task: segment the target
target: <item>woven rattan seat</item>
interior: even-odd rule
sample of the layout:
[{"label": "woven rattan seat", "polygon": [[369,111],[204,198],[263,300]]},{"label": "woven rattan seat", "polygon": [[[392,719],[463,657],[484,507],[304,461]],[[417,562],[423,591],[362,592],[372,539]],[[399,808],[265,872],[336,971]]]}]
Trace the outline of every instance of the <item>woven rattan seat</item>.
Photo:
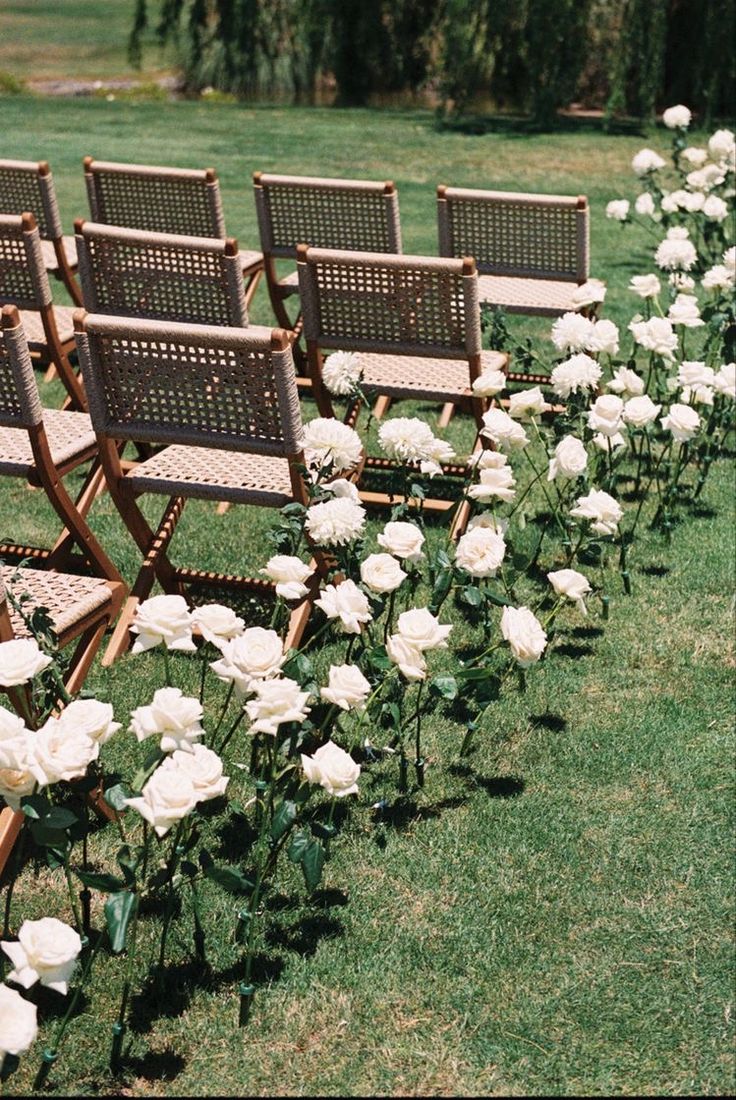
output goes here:
[{"label": "woven rattan seat", "polygon": [[[89,418],[86,414],[67,411],[43,409],[43,422],[53,463],[58,467],[65,466],[76,458],[87,457],[95,445],[95,435]],[[0,474],[11,476],[28,477],[35,469],[35,460],[28,432],[22,428],[0,427]]]},{"label": "woven rattan seat", "polygon": [[[63,634],[111,602],[111,589],[97,578],[1,565],[0,572],[3,582],[12,589],[16,598],[25,595],[30,597],[28,609],[42,606],[48,609],[56,634]],[[31,633],[20,613],[11,606],[8,608],[15,637],[31,637]]]},{"label": "woven rattan seat", "polygon": [[[29,310],[21,310],[21,319],[31,351],[39,351],[46,347],[46,337],[42,318],[40,314]],[[74,330],[73,321],[74,307],[52,306],[52,312],[61,344],[67,344],[74,341]]]},{"label": "woven rattan seat", "polygon": [[282,457],[236,453],[208,448],[199,448],[174,445],[166,448],[151,458],[138,464],[126,480],[134,491],[171,495],[184,495],[191,498],[210,499],[280,508],[293,499],[288,459]]},{"label": "woven rattan seat", "polygon": [[81,305],[81,291],[73,275],[76,270],[76,252],[73,238],[62,234],[62,224],[52,174],[47,162],[0,160],[0,212],[17,215],[27,212],[34,214],[41,238],[41,252],[46,271],[64,282],[75,304]]},{"label": "woven rattan seat", "polygon": [[574,295],[578,284],[554,280],[516,278],[508,276],[479,275],[479,302],[499,306],[509,313],[533,314],[556,316],[569,311],[575,311],[579,308],[575,302]]},{"label": "woven rattan seat", "polygon": [[241,268],[244,274],[255,268],[262,268],[263,262],[263,255],[261,251],[247,250],[239,250],[239,260]]},{"label": "woven rattan seat", "polygon": [[[367,392],[375,392],[395,398],[411,398],[431,401],[452,402],[457,401],[459,396],[470,397],[467,360],[434,359],[422,357],[380,354],[361,353],[360,362],[363,369],[362,387]],[[485,350],[481,355],[481,370],[504,370],[507,361],[505,354]]]},{"label": "woven rattan seat", "polygon": [[457,257],[473,255],[479,271],[479,300],[502,306],[510,312],[545,315],[558,315],[577,307],[571,297],[576,287],[587,280],[589,272],[589,211],[586,196],[563,196],[465,189],[440,186],[437,191],[439,250],[441,255]]}]

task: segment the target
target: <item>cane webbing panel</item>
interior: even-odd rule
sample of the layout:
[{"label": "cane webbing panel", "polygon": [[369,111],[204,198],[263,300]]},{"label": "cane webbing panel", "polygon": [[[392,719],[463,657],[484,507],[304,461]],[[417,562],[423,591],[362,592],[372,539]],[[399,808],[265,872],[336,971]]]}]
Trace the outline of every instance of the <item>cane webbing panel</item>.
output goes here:
[{"label": "cane webbing panel", "polygon": [[544,279],[517,278],[506,276],[481,275],[478,280],[479,296],[481,302],[500,306],[508,312],[532,313],[554,316],[579,309],[574,300],[577,283]]},{"label": "cane webbing panel", "polygon": [[401,253],[401,243],[398,197],[395,191],[387,192],[385,183],[262,175],[255,187],[256,205],[263,250],[276,257],[294,258],[298,244],[306,243],[316,247],[372,252]]},{"label": "cane webbing panel", "polygon": [[0,332],[0,426],[9,429],[20,429],[19,433],[28,441],[22,429],[36,425],[41,421],[43,413],[32,363],[22,324],[12,328],[3,328]]},{"label": "cane webbing panel", "polygon": [[[47,342],[41,315],[37,312],[21,310],[21,319],[30,348],[34,351],[46,350]],[[64,344],[72,340],[74,336],[73,321],[74,307],[52,306],[53,313],[60,341]]]},{"label": "cane webbing panel", "polygon": [[36,309],[51,303],[51,294],[47,275],[42,256],[38,229],[24,231],[21,216],[0,215],[0,304],[15,304],[21,309]]},{"label": "cane webbing panel", "polygon": [[[53,242],[41,239],[41,250],[44,264],[48,272],[56,272],[58,269],[58,261]],[[64,236],[61,238],[64,253],[65,253],[69,266],[73,268],[77,267],[77,251],[75,238],[71,236]]]},{"label": "cane webbing panel", "polygon": [[[82,621],[87,616],[105,607],[111,599],[110,589],[96,578],[10,566],[0,565],[0,574],[5,587],[11,591],[16,601],[22,603],[25,615],[30,615],[35,608],[44,607],[48,609],[55,631],[60,634]],[[8,600],[7,607],[16,638],[26,638],[32,636],[22,616]],[[4,596],[0,591],[0,603]],[[30,597],[27,602],[24,596]]]},{"label": "cane webbing panel", "polygon": [[481,345],[476,275],[463,275],[462,261],[340,252],[310,249],[307,262],[299,265],[300,290],[304,315],[304,334],[307,339],[317,341],[320,346],[389,353],[424,354],[442,358],[458,358],[479,352]]},{"label": "cane webbing panel", "polygon": [[263,253],[255,250],[240,250],[238,256],[241,270],[245,273],[252,269],[262,268],[263,264]]},{"label": "cane webbing panel", "polygon": [[[94,448],[96,440],[90,419],[86,414],[69,411],[42,409],[43,419],[52,460],[57,467]],[[35,465],[29,437],[24,428],[0,427],[0,474],[19,477],[28,477]]]},{"label": "cane webbing panel", "polygon": [[61,222],[51,172],[44,176],[39,173],[39,164],[35,162],[0,160],[0,213],[19,214],[28,211],[34,214],[42,239],[51,240],[61,237],[62,233]]},{"label": "cane webbing panel", "polygon": [[291,350],[270,351],[270,329],[229,329],[147,321],[132,322],[95,315],[87,318],[88,332],[76,336],[94,429],[116,438],[257,452],[262,455],[284,455],[298,453],[302,425]]},{"label": "cane webbing panel", "polygon": [[276,456],[259,454],[245,454],[199,447],[190,447],[174,445],[166,448],[151,458],[137,465],[132,473],[126,476],[125,483],[136,491],[170,495],[281,507],[293,500],[288,459]]},{"label": "cane webbing panel", "polygon": [[196,324],[246,327],[248,320],[241,266],[238,255],[225,255],[225,242],[219,239],[186,237],[140,232],[87,223],[83,227],[78,246],[81,281],[86,305],[91,311],[116,315],[180,321]]},{"label": "cane webbing panel", "polygon": [[[437,401],[455,401],[471,395],[468,360],[453,360],[422,357],[361,353],[360,361],[363,372],[361,386],[367,392],[375,392],[396,398],[410,398]],[[506,355],[497,352],[487,351],[481,353],[482,370],[502,370],[506,363]]]},{"label": "cane webbing panel", "polygon": [[524,276],[583,282],[588,276],[588,208],[579,209],[575,198],[475,191],[448,188],[438,203],[440,254],[450,256],[474,256],[481,274]]},{"label": "cane webbing panel", "polygon": [[93,221],[154,232],[224,238],[225,229],[218,180],[208,180],[206,172],[95,161],[85,172]]}]

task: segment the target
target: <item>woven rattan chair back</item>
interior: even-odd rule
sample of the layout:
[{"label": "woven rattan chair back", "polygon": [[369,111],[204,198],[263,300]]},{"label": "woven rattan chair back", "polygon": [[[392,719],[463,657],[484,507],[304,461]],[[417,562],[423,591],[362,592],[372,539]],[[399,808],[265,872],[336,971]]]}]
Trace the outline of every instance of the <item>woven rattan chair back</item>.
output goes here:
[{"label": "woven rattan chair back", "polygon": [[589,209],[585,196],[573,197],[464,189],[440,186],[438,190],[439,255],[451,257],[474,256],[480,273],[583,283],[587,279],[589,266]]},{"label": "woven rattan chair back", "polygon": [[23,330],[19,322],[11,327],[8,321],[15,318],[10,309],[6,309],[8,323],[4,320],[0,342],[0,427],[26,429],[35,427],[42,423],[43,411],[31,359]]},{"label": "woven rattan chair back", "polygon": [[196,170],[100,161],[87,157],[84,161],[84,173],[92,220],[99,223],[121,226],[145,231],[224,239],[226,234],[219,183],[215,169]]},{"label": "woven rattan chair back", "polygon": [[304,242],[317,247],[372,252],[402,253],[398,197],[394,183],[275,175],[256,172],[253,177],[256,208],[263,253],[276,258],[295,258],[297,245]]},{"label": "woven rattan chair back", "polygon": [[0,160],[0,212],[10,214],[19,214],[25,211],[30,211],[34,214],[41,239],[52,241],[62,237],[63,231],[52,175],[47,162]]},{"label": "woven rattan chair back", "polygon": [[32,213],[24,213],[17,215],[0,214],[0,305],[13,304],[20,309],[39,310],[52,304],[52,295],[42,255],[39,231]]},{"label": "woven rattan chair back", "polygon": [[477,275],[473,261],[326,250],[300,246],[298,268],[304,319],[304,333],[307,343],[325,348],[455,359],[479,355],[482,348],[477,289]]},{"label": "woven rattan chair back", "polygon": [[157,444],[182,444],[286,457],[299,453],[302,425],[290,347],[284,332],[253,326],[247,329],[230,329],[89,315],[76,337],[83,373],[90,385],[90,413],[97,433],[117,439],[131,439]]},{"label": "woven rattan chair back", "polygon": [[248,313],[237,242],[210,238],[166,235],[78,221],[76,225],[80,273],[86,306],[92,312],[199,324],[244,327],[248,326]]}]

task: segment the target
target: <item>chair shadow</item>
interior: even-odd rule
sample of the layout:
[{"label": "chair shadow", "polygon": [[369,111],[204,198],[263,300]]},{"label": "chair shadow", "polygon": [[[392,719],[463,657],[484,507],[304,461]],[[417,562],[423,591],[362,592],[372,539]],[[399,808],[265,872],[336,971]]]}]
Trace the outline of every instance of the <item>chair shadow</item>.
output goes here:
[{"label": "chair shadow", "polygon": [[168,1048],[162,1051],[149,1051],[141,1057],[128,1057],[123,1059],[122,1068],[133,1072],[138,1077],[150,1082],[175,1080],[187,1065],[187,1060],[180,1054]]},{"label": "chair shadow", "polygon": [[551,712],[547,712],[539,715],[531,715],[530,720],[535,727],[539,726],[546,729],[551,732],[563,732],[567,729],[568,723],[566,719],[560,715],[555,714]]},{"label": "chair shadow", "polygon": [[554,652],[556,656],[570,657],[574,659],[589,656],[595,653],[595,649],[591,646],[582,644],[578,645],[571,643],[563,643],[554,647]]},{"label": "chair shadow", "polygon": [[469,764],[455,764],[448,767],[451,774],[463,779],[470,788],[484,790],[490,798],[506,799],[519,797],[525,789],[525,782],[522,777],[513,775],[485,776],[477,772]]}]

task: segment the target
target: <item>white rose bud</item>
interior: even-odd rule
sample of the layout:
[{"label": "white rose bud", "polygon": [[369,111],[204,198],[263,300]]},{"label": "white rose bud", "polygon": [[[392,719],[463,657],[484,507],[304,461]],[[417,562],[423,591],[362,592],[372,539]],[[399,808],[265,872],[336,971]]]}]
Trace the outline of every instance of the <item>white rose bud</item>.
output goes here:
[{"label": "white rose bud", "polygon": [[113,708],[111,704],[101,702],[94,699],[78,699],[69,703],[59,715],[58,721],[61,726],[76,730],[101,745],[106,743],[114,734],[121,729],[121,724],[113,720]]},{"label": "white rose bud", "polygon": [[50,717],[41,728],[30,736],[28,750],[28,768],[41,788],[63,780],[67,781],[84,776],[90,763],[99,757],[99,743],[91,739],[82,732],[62,723],[58,718]]},{"label": "white rose bud", "polygon": [[0,687],[12,687],[27,683],[52,663],[51,658],[42,653],[35,639],[12,639],[5,642],[0,643]]},{"label": "white rose bud", "polygon": [[643,428],[654,421],[661,410],[661,405],[654,404],[648,395],[641,395],[628,400],[624,406],[623,419],[630,426],[636,428]]},{"label": "white rose bud", "polygon": [[364,705],[371,691],[371,685],[356,665],[343,664],[338,666],[330,665],[328,686],[320,689],[320,694],[322,698],[346,711],[354,708],[365,710]]},{"label": "white rose bud", "polygon": [[14,767],[18,753],[24,753],[30,733],[21,717],[0,706],[0,768]]},{"label": "white rose bud", "polygon": [[363,454],[362,443],[356,431],[332,416],[326,418],[316,418],[304,425],[304,434],[301,442],[306,464],[319,470],[328,466],[335,473],[358,466]]},{"label": "white rose bud", "polygon": [[668,414],[661,419],[662,428],[671,431],[673,438],[678,442],[686,442],[693,438],[700,426],[700,416],[694,409],[687,405],[675,403],[671,406]]},{"label": "white rose bud", "polygon": [[576,505],[570,512],[571,516],[590,521],[592,530],[601,535],[615,535],[620,521],[623,515],[622,509],[615,499],[602,490],[592,490],[586,495],[578,498]]},{"label": "white rose bud", "polygon": [[322,377],[325,385],[331,394],[338,396],[349,396],[354,393],[362,374],[362,367],[360,357],[357,353],[337,351],[326,357],[322,367]]},{"label": "white rose bud", "polygon": [[607,204],[605,212],[607,218],[622,222],[626,221],[628,217],[630,207],[630,203],[626,200],[613,200]]},{"label": "white rose bud", "polygon": [[692,116],[690,110],[685,106],[680,104],[666,109],[663,113],[662,119],[665,126],[670,129],[686,129],[690,124]]},{"label": "white rose bud", "polygon": [[714,381],[714,388],[716,392],[732,400],[736,399],[736,363],[730,363],[722,366],[720,370],[715,374]]},{"label": "white rose bud", "polygon": [[244,620],[240,617],[230,608],[224,605],[214,603],[195,608],[191,614],[192,625],[197,628],[204,639],[220,649],[223,643],[241,634],[244,627]]},{"label": "white rose bud", "polygon": [[306,580],[313,575],[314,570],[295,556],[283,555],[275,555],[269,559],[265,568],[259,571],[276,584],[276,595],[286,600],[298,600],[306,596],[309,590],[306,584]]},{"label": "white rose bud", "polygon": [[261,732],[276,736],[279,725],[291,722],[303,722],[309,714],[308,700],[309,692],[303,692],[297,682],[287,678],[261,681],[255,685],[255,698],[247,702],[245,709],[252,724],[248,733],[255,734]]},{"label": "white rose bud", "polygon": [[428,609],[411,609],[399,615],[397,625],[398,633],[408,642],[422,652],[437,648],[447,648],[447,639],[452,629],[451,625],[441,625],[434,615],[430,613]]},{"label": "white rose bud", "polygon": [[529,440],[522,426],[500,408],[491,408],[484,414],[483,419],[484,426],[481,430],[481,435],[492,440],[500,450],[506,453],[522,449],[528,444]]},{"label": "white rose bud", "polygon": [[644,299],[650,299],[658,296],[661,290],[661,285],[657,276],[653,274],[634,276],[630,279],[629,288],[640,297]]},{"label": "white rose bud", "polygon": [[598,354],[603,353],[611,355],[616,355],[619,349],[619,331],[616,325],[610,320],[603,319],[595,322],[594,329],[586,347],[588,351]]},{"label": "white rose bud", "polygon": [[583,616],[587,614],[584,598],[591,590],[591,586],[584,575],[572,569],[564,569],[548,573],[547,576],[556,594],[567,598],[576,603]]},{"label": "white rose bud", "polygon": [[472,388],[474,393],[480,397],[492,397],[503,391],[507,384],[506,374],[503,371],[494,369],[483,372],[473,383]]},{"label": "white rose bud", "polygon": [[338,619],[343,633],[360,634],[362,629],[362,624],[372,621],[370,605],[367,597],[352,580],[347,579],[336,586],[328,584],[314,604],[322,610],[329,620]]},{"label": "white rose bud", "polygon": [[503,610],[501,622],[501,631],[504,638],[509,644],[516,661],[522,669],[528,668],[540,659],[546,647],[548,637],[535,615],[526,607],[513,608],[506,605]]},{"label": "white rose bud", "polygon": [[144,786],[140,796],[124,800],[124,804],[140,813],[149,824],[153,826],[157,836],[163,837],[173,825],[187,817],[195,807],[198,799],[193,783],[187,774],[181,768],[159,766]]},{"label": "white rose bud", "polygon": [[386,643],[387,653],[391,661],[396,664],[403,676],[410,682],[422,681],[426,678],[427,666],[420,649],[409,642],[400,634],[389,635]]},{"label": "white rose bud", "polygon": [[302,767],[309,782],[320,785],[327,793],[336,798],[342,798],[358,792],[358,780],[361,771],[360,766],[353,761],[352,757],[333,742],[329,742],[318,749],[312,756],[301,754]]},{"label": "white rose bud", "polygon": [[224,644],[222,648],[222,657],[209,665],[221,681],[232,682],[239,697],[246,695],[256,681],[279,675],[281,667],[286,659],[280,637],[274,630],[257,627],[246,628],[242,635]]},{"label": "white rose bud", "polygon": [[395,591],[407,577],[407,573],[402,569],[395,557],[388,553],[370,554],[361,564],[360,573],[363,584],[375,593],[383,594]]},{"label": "white rose bud", "polygon": [[24,920],[18,935],[18,942],[2,941],[0,945],[13,964],[13,969],[6,978],[28,989],[37,982],[64,995],[68,993],[68,984],[71,979],[82,945],[78,933],[68,925],[54,917],[46,917],[36,921]]},{"label": "white rose bud", "polygon": [[521,419],[532,418],[549,410],[552,406],[545,401],[539,386],[535,387],[512,394],[509,403],[509,414],[512,418]]},{"label": "white rose bud", "polygon": [[[515,481],[511,467],[505,465],[480,467],[479,484],[471,485],[468,490],[468,496],[472,499],[480,501],[486,501],[497,498],[510,503],[515,497]],[[499,455],[499,452],[482,452],[486,454]],[[506,456],[498,455],[506,460]]]},{"label": "white rose bud", "polygon": [[161,734],[160,748],[165,753],[180,750],[185,752],[191,751],[192,743],[198,740],[204,733],[201,723],[204,708],[197,698],[184,696],[180,689],[169,687],[156,690],[151,705],[138,707],[131,713],[131,729],[140,743],[152,735]]},{"label": "white rose bud", "polygon": [[494,577],[504,558],[506,545],[502,535],[488,528],[475,527],[462,536],[458,541],[456,551],[456,564],[475,578]]},{"label": "white rose bud", "polygon": [[0,1069],[7,1054],[17,1056],[28,1050],[37,1037],[37,1006],[26,1000],[16,991],[3,984],[0,988]]},{"label": "white rose bud", "polygon": [[400,559],[415,564],[423,560],[424,555],[422,549],[425,540],[422,532],[415,524],[403,521],[387,522],[382,533],[377,536],[377,541],[387,552]]},{"label": "white rose bud", "polygon": [[191,617],[186,600],[182,596],[165,594],[153,597],[140,603],[136,609],[134,620],[130,630],[137,635],[132,648],[133,655],[140,653],[163,643],[170,650],[188,652],[196,652],[196,647],[193,642]]},{"label": "white rose bud", "polygon": [[618,433],[621,427],[621,420],[624,404],[622,400],[614,394],[607,394],[597,398],[588,413],[588,425],[594,431],[598,431],[607,436],[612,436]]},{"label": "white rose bud", "polygon": [[644,192],[637,197],[635,201],[635,211],[641,216],[646,216],[653,217],[656,210],[654,201],[652,195],[648,192]]},{"label": "white rose bud", "polygon": [[197,802],[209,801],[224,794],[230,779],[223,775],[223,762],[217,753],[200,744],[193,744],[190,751],[176,750],[162,762],[161,769],[177,769],[189,778],[193,786]]},{"label": "white rose bud", "polygon": [[583,474],[587,465],[587,453],[582,441],[572,435],[564,436],[556,446],[554,456],[550,461],[548,475],[548,481],[553,480],[558,477],[573,478]]},{"label": "white rose bud", "polygon": [[616,393],[625,400],[628,398],[637,397],[644,394],[644,380],[632,370],[624,366],[620,366],[616,371],[612,379],[607,384],[606,388],[610,391]]},{"label": "white rose bud", "polygon": [[577,287],[573,292],[572,299],[574,304],[577,309],[583,308],[591,305],[601,303],[605,300],[606,292],[606,286],[603,281],[596,279],[590,279]]}]

